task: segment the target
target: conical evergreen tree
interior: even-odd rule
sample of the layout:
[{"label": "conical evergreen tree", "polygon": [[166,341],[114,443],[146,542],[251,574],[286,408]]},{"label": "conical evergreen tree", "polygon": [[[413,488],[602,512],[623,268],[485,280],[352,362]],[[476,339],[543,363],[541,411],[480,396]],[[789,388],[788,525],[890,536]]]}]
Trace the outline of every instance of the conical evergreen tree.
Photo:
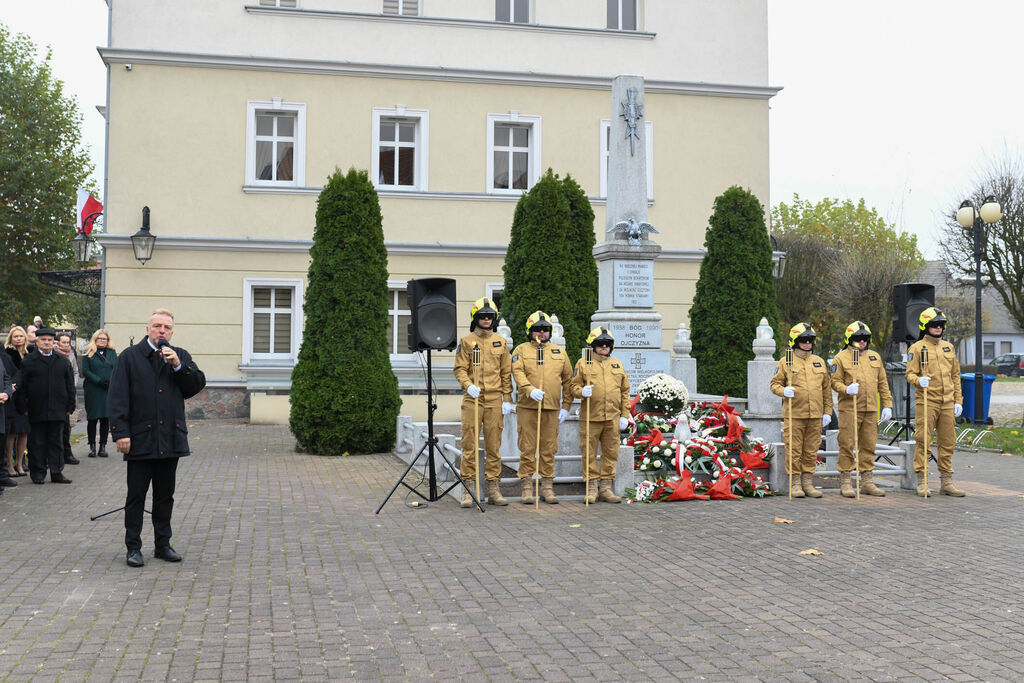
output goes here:
[{"label": "conical evergreen tree", "polygon": [[567,351],[575,361],[588,333],[591,318],[597,307],[597,267],[592,255],[595,239],[593,226],[594,214],[584,191],[570,176],[562,180],[550,170],[521,198],[516,206],[504,268],[504,295],[502,301],[502,316],[510,326],[516,345],[526,340],[525,321],[532,312],[540,310],[557,316],[565,329]]},{"label": "conical evergreen tree", "polygon": [[304,309],[305,324],[302,346],[292,376],[290,427],[301,449],[323,455],[387,451],[394,447],[397,416],[401,403],[396,379],[391,369],[387,344],[388,297],[387,260],[379,201],[366,172],[352,169],[346,174],[337,169],[329,178],[318,199],[314,235]]},{"label": "conical evergreen tree", "polygon": [[747,361],[753,360],[752,343],[761,317],[765,317],[773,328],[778,330],[778,315],[774,293],[771,247],[761,202],[749,191],[734,185],[716,199],[706,235],[705,250],[690,316],[693,348],[692,353],[697,362],[697,381],[699,392],[747,397]]}]

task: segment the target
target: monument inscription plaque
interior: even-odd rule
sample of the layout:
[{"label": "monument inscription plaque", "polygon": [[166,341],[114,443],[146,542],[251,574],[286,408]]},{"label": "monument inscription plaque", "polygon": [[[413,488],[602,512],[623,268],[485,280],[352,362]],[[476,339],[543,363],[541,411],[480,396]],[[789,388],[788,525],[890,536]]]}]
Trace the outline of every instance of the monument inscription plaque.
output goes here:
[{"label": "monument inscription plaque", "polygon": [[642,307],[651,308],[654,304],[654,262],[645,260],[614,260],[613,265],[614,288],[613,293],[613,306],[618,307]]}]

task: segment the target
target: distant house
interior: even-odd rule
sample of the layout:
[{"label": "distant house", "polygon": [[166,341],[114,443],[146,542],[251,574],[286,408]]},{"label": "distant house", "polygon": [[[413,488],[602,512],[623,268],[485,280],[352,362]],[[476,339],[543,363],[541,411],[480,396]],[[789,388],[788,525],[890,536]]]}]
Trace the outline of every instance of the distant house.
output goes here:
[{"label": "distant house", "polygon": [[[983,363],[991,363],[998,355],[1024,352],[1024,331],[1016,323],[1003,304],[1000,295],[991,288],[985,287],[983,282],[982,303],[986,326],[982,329]],[[947,265],[942,260],[928,261],[920,277],[920,281],[936,286],[936,300],[946,297],[961,297],[970,302],[972,312],[975,299],[975,284],[973,279],[956,278],[950,272]],[[975,362],[975,336],[971,334],[959,343],[958,356],[962,366],[972,366]]]}]

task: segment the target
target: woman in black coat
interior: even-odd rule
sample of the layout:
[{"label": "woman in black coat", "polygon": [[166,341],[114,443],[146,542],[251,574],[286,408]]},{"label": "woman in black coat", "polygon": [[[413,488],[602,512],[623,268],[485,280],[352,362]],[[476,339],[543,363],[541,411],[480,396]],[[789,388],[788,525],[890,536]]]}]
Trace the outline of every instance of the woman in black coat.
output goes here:
[{"label": "woman in black coat", "polygon": [[[27,417],[17,414],[11,398],[6,409],[6,437],[3,461],[10,476],[25,476],[23,460],[26,452],[29,425]],[[19,326],[13,326],[9,331],[4,349],[6,358],[5,368],[9,373],[16,392],[19,383],[22,360],[28,353],[28,338],[25,329]]]},{"label": "woman in black coat", "polygon": [[[117,356],[106,330],[101,328],[94,332],[81,363],[82,374],[84,378],[84,390],[87,419],[87,431],[89,447],[89,457],[108,457],[105,448],[108,437],[109,426],[107,408],[107,396],[110,378]],[[99,451],[96,450],[96,434],[97,422],[99,426]]]}]

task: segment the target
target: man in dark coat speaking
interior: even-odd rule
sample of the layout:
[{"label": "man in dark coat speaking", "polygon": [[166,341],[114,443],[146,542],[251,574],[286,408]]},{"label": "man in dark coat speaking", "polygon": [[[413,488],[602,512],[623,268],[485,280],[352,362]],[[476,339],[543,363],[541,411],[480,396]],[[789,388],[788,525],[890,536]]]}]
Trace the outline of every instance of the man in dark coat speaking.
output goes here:
[{"label": "man in dark coat speaking", "polygon": [[124,351],[117,359],[108,388],[108,410],[111,435],[127,464],[127,493],[125,507],[125,538],[128,566],[143,567],[141,535],[145,500],[151,481],[153,489],[152,516],[155,539],[155,557],[171,562],[181,562],[181,556],[170,546],[172,510],[176,468],[179,458],[189,455],[184,400],[197,394],[205,387],[206,379],[186,350],[169,344],[174,328],[173,314],[165,309],[157,309],[151,315],[146,328],[147,338]]}]

